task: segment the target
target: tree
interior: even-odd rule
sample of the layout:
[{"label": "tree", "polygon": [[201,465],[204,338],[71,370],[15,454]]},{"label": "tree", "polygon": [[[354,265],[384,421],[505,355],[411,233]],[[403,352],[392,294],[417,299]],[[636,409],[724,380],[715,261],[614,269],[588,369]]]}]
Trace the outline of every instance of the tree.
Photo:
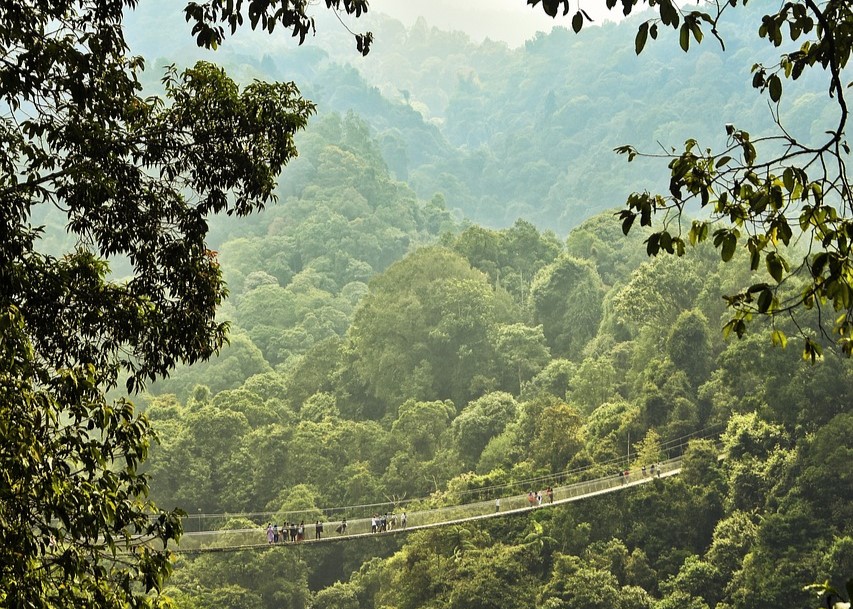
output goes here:
[{"label": "tree", "polygon": [[694,387],[700,385],[707,377],[711,370],[713,357],[711,339],[706,318],[701,312],[694,310],[682,312],[674,323],[666,344],[666,353],[675,365],[686,373]]},{"label": "tree", "polygon": [[[104,393],[123,382],[130,393],[169,373],[179,361],[187,364],[210,358],[225,343],[227,326],[214,318],[226,292],[216,254],[206,246],[207,218],[215,213],[244,216],[274,200],[275,177],[296,152],[292,139],[314,110],[292,83],[252,83],[241,90],[219,67],[202,62],[182,72],[168,68],[163,79],[165,98],[143,97],[139,80],[143,60],[129,55],[123,32],[123,11],[136,0],[34,3],[9,1],[2,3],[0,85],[0,318],[4,327],[0,339],[0,433],[4,449],[0,487],[0,606],[134,607],[154,604],[170,563],[161,548],[181,533],[177,513],[159,513],[147,499],[147,477],[138,471],[153,437],[148,424],[124,398],[108,403]],[[222,17],[234,32],[248,10],[251,27],[281,24],[303,35],[312,23],[303,2],[281,11],[274,2],[190,3],[186,11],[196,22],[197,42],[211,46],[222,41],[223,31],[210,23]],[[49,253],[44,230],[35,224],[58,216],[70,235],[60,253]],[[358,15],[367,8],[363,0],[329,1],[326,7]],[[122,282],[111,277],[107,258],[127,277]],[[357,43],[366,52],[371,37],[364,34]]]},{"label": "tree", "polygon": [[554,355],[567,357],[575,360],[580,359],[580,350],[596,335],[602,315],[602,306],[604,287],[592,263],[561,254],[554,262],[543,268],[536,274],[530,290],[536,324],[541,324],[545,338]]},{"label": "tree", "polygon": [[536,428],[530,451],[537,466],[549,468],[553,472],[565,469],[571,458],[583,448],[584,444],[582,434],[582,417],[577,409],[558,400],[553,400],[551,404],[546,406],[536,420]]},{"label": "tree", "polygon": [[518,406],[512,395],[504,392],[497,392],[485,395],[469,403],[452,422],[451,428],[457,448],[460,454],[467,463],[476,463],[488,442],[502,432],[505,428],[516,416]]},{"label": "tree", "polygon": [[534,328],[521,323],[499,325],[494,334],[495,351],[508,370],[514,372],[513,381],[518,381],[507,384],[514,389],[520,390],[529,379],[540,371],[550,358],[541,325]]},{"label": "tree", "polygon": [[[747,251],[750,268],[767,270],[745,289],[726,298],[733,314],[724,331],[744,335],[747,321],[756,314],[776,319],[801,309],[834,308],[834,341],[844,354],[853,355],[853,252],[849,246],[849,235],[853,226],[853,192],[847,178],[848,145],[845,133],[848,117],[845,72],[853,45],[849,32],[853,18],[846,0],[792,0],[756,18],[757,34],[777,48],[786,47],[775,65],[752,65],[752,87],[767,97],[776,131],[756,136],[737,124],[725,124],[725,142],[717,153],[688,138],[682,151],[660,155],[668,161],[670,191],[666,194],[632,193],[620,215],[625,234],[639,217],[641,226],[651,226],[654,215],[663,215],[662,225],[646,239],[647,253],[684,255],[687,245],[712,240],[723,261],[731,261],[739,247]],[[699,44],[708,30],[724,49],[723,15],[747,3],[736,0],[694,8],[680,7],[669,0],[650,4],[656,13],[640,23],[634,43],[638,55],[649,40],[658,38],[659,26],[677,29],[681,48],[688,52],[692,38]],[[821,67],[825,90],[836,111],[816,137],[782,122],[783,81],[797,81],[817,69]],[[814,360],[823,353],[819,339],[802,331],[804,358]],[[570,0],[541,0],[542,9],[553,18],[561,7],[565,16],[570,10]],[[571,22],[576,33],[589,18],[578,6]],[[687,211],[692,203],[699,207],[703,219],[693,221],[687,230]],[[634,146],[626,145],[616,149],[631,161],[640,154]],[[774,344],[785,345],[787,336],[778,328],[771,337]],[[637,2],[618,2],[626,16],[632,12]],[[786,250],[796,239],[805,245],[801,250]],[[614,9],[617,0],[605,0],[608,8]]]},{"label": "tree", "polygon": [[[314,19],[308,13],[308,3],[302,1],[293,3],[285,2],[279,8],[277,0],[240,0],[224,3],[220,0],[208,0],[203,3],[189,2],[185,10],[187,21],[194,21],[193,31],[198,45],[214,49],[223,43],[225,36],[225,28],[222,24],[226,24],[232,35],[244,22],[244,4],[253,29],[259,26],[262,30],[272,33],[277,26],[291,30],[294,37],[298,36],[301,44],[309,33],[315,31]],[[354,14],[357,18],[368,11],[368,0],[326,0],[326,7],[338,13],[342,6],[347,14]],[[364,55],[368,54],[372,37],[371,32],[355,35],[357,50]]]},{"label": "tree", "polygon": [[417,250],[372,280],[369,293],[362,300],[348,331],[354,371],[362,379],[370,394],[390,408],[395,407],[410,397],[422,400],[452,399],[458,406],[467,403],[476,391],[471,382],[477,375],[489,378],[495,363],[489,338],[498,323],[506,321],[511,304],[505,291],[491,288],[484,273],[474,269],[459,255],[443,248],[434,247]]},{"label": "tree", "polygon": [[656,463],[664,457],[664,453],[661,449],[660,436],[654,429],[649,429],[644,438],[635,447],[635,458],[633,467],[638,468]]},{"label": "tree", "polygon": [[451,402],[447,401],[419,402],[411,399],[400,405],[398,418],[392,425],[391,436],[406,446],[415,454],[427,459],[432,458],[437,450],[440,438],[449,426],[452,419],[455,415],[455,408]]},{"label": "tree", "polygon": [[[146,498],[149,480],[139,469],[147,454],[151,434],[147,420],[136,415],[126,399],[109,404],[100,389],[106,375],[91,365],[79,365],[48,374],[30,340],[23,317],[13,306],[0,315],[0,412],[4,446],[0,459],[0,573],[3,583],[0,599],[2,607],[34,607],[77,606],[84,607],[143,606],[139,593],[159,588],[170,569],[166,554],[146,545],[154,539],[165,543],[177,537],[181,530],[179,515],[161,513],[158,518],[148,519],[154,508]],[[139,548],[133,559],[115,555],[118,548]],[[92,432],[94,422],[101,422],[96,434]]]}]

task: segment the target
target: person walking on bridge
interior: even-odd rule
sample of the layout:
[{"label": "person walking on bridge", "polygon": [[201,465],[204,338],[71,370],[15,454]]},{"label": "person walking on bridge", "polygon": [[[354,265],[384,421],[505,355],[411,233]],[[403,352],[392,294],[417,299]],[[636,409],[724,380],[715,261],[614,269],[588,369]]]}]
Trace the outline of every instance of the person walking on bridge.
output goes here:
[{"label": "person walking on bridge", "polygon": [[320,520],[317,520],[315,526],[315,538],[316,540],[320,540],[323,532],[323,525]]}]

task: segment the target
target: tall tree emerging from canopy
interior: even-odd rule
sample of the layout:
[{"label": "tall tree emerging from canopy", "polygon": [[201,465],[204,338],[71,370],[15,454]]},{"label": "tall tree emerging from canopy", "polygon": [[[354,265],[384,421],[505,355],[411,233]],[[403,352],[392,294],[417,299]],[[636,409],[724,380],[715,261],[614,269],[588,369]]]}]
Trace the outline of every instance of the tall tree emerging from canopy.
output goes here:
[{"label": "tall tree emerging from canopy", "polygon": [[[773,320],[801,309],[831,310],[824,316],[834,319],[834,342],[848,357],[853,352],[853,194],[845,166],[851,152],[845,134],[848,118],[846,70],[853,46],[853,11],[848,0],[791,0],[760,11],[756,26],[758,36],[784,51],[775,65],[752,65],[752,86],[768,98],[776,129],[768,134],[752,135],[741,125],[719,125],[728,138],[724,149],[713,152],[690,138],[682,151],[663,156],[669,161],[669,192],[664,194],[633,193],[620,215],[625,234],[639,217],[641,225],[650,226],[654,215],[663,215],[662,227],[646,241],[649,255],[665,252],[682,256],[687,245],[711,239],[725,262],[731,260],[738,249],[746,250],[752,270],[765,269],[767,274],[742,292],[726,297],[734,314],[723,330],[742,336],[751,317],[764,314]],[[647,5],[658,14],[640,24],[635,40],[636,53],[641,53],[649,39],[657,39],[660,27],[678,30],[680,47],[687,52],[692,41],[701,42],[708,31],[725,49],[725,32],[721,29],[723,14],[741,9],[748,0],[707,3],[697,9],[668,0],[650,0]],[[817,139],[791,130],[798,126],[784,124],[780,105],[785,81],[796,81],[816,67],[822,69],[828,97],[834,104],[834,118]],[[577,33],[589,18],[577,3],[566,0],[528,0],[528,4],[539,5],[551,16],[572,14],[572,27]],[[803,356],[813,360],[822,354],[821,342],[803,332]],[[619,5],[626,16],[647,3],[636,0],[605,0],[609,10]],[[682,213],[695,204],[701,219],[683,227]],[[616,148],[631,161],[640,154],[632,145]],[[780,328],[773,331],[773,343],[784,345],[787,340]],[[785,247],[795,242],[803,248],[793,253]],[[744,16],[757,14],[743,10]]]},{"label": "tall tree emerging from canopy", "polygon": [[[132,392],[181,363],[207,359],[223,344],[227,327],[214,321],[215,309],[226,293],[215,254],[206,247],[207,217],[220,212],[244,216],[273,200],[276,175],[296,152],[292,139],[314,110],[292,83],[254,83],[241,89],[213,64],[201,63],[181,73],[171,68],[164,76],[165,99],[143,97],[138,79],[143,60],[129,56],[122,29],[123,11],[136,5],[136,0],[60,0],[49,2],[0,0],[0,444],[0,607],[135,607],[158,603],[156,593],[169,569],[163,546],[180,533],[179,513],[161,513],[147,501],[148,482],[140,471],[151,437],[149,425],[126,400],[107,402],[104,392],[122,383]],[[301,33],[310,22],[306,2],[211,2],[188,5],[187,18],[197,20],[197,42],[211,46],[222,41],[225,32],[207,23],[223,17],[234,31],[247,13],[251,25],[272,31],[275,22]],[[49,255],[33,218],[43,218],[50,207],[62,214],[74,243],[64,255]],[[364,0],[326,1],[326,8],[358,14],[367,9]],[[118,282],[109,276],[108,258],[129,266],[128,278]]]}]

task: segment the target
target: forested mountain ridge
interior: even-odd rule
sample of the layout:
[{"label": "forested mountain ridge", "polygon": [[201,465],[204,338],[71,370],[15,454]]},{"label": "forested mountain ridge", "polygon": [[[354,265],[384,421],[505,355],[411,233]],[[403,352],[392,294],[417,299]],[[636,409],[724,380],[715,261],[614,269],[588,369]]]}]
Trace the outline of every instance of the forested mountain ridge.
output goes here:
[{"label": "forested mountain ridge", "polygon": [[[713,144],[723,133],[680,130],[691,115],[766,119],[764,103],[730,74],[735,62],[758,53],[744,32],[729,27],[729,55],[718,55],[708,46],[686,57],[664,43],[637,61],[620,25],[588,30],[596,45],[555,31],[514,50],[432,30],[423,23],[408,31],[385,20],[385,32],[409,44],[399,56],[351,68],[330,51],[252,55],[250,43],[234,54],[246,75],[300,76],[304,90],[326,109],[359,114],[321,117],[300,140],[301,157],[289,167],[279,191],[283,202],[236,231],[216,227],[223,270],[233,293],[221,316],[233,322],[232,341],[219,360],[177,374],[154,387],[146,408],[163,438],[150,463],[156,499],[195,512],[265,511],[278,521],[301,509],[323,517],[322,507],[431,495],[438,505],[455,492],[577,467],[605,473],[631,442],[636,466],[660,458],[660,443],[714,424],[726,427],[723,464],[709,444],[692,447],[683,479],[527,519],[418,534],[401,546],[395,540],[296,555],[287,550],[181,559],[170,593],[181,607],[496,607],[752,608],[808,603],[802,584],[827,578],[839,584],[850,572],[849,407],[853,381],[849,362],[830,357],[815,367],[802,362],[795,349],[767,349],[769,329],[758,324],[744,341],[724,342],[719,332],[725,308],[720,295],[741,288],[751,277],[723,268],[708,246],[683,259],[645,259],[642,233],[624,239],[609,209],[649,183],[640,168],[620,165],[611,148],[639,136],[676,146],[688,133]],[[808,92],[792,104],[803,129],[821,128]],[[718,85],[699,99],[690,95],[706,79]],[[432,50],[441,47],[453,61],[435,63]],[[460,220],[462,214],[495,228],[471,226]]]},{"label": "forested mountain ridge", "polygon": [[[770,141],[770,160],[755,171],[756,151],[746,130],[723,127],[737,158],[702,152],[692,139],[684,154],[673,152],[668,196],[633,195],[618,224],[607,193],[646,184],[645,178],[571,155],[643,126],[633,104],[644,89],[616,52],[596,57],[601,69],[576,67],[562,51],[565,31],[539,37],[520,50],[431,31],[424,23],[391,32],[415,43],[396,77],[403,91],[314,48],[299,75],[324,109],[319,116],[291,82],[265,83],[252,78],[289,73],[277,38],[231,38],[216,26],[310,31],[309,13],[360,13],[368,0],[188,3],[197,44],[226,50],[214,62],[183,63],[199,55],[184,52],[170,28],[154,28],[160,40],[136,49],[159,54],[143,77],[143,60],[128,55],[124,16],[135,0],[8,2],[0,22],[0,91],[4,94],[0,207],[0,607],[760,609],[766,606],[807,606],[815,579],[840,590],[851,571],[851,359],[836,357],[853,327],[853,191],[846,182],[846,113],[840,70],[853,50],[846,0],[788,3],[764,17],[761,36],[788,44],[806,32],[814,40],[773,67],[756,66],[753,87],[781,100],[781,72],[806,70],[801,116],[790,131],[819,129],[823,106],[808,105],[809,75],[828,66],[840,120],[818,150],[804,147],[788,133]],[[224,529],[398,509],[406,499],[441,508],[473,493],[493,497],[497,488],[640,471],[665,457],[669,446],[685,451],[683,476],[554,510],[394,538],[378,535],[311,551],[303,544],[261,546],[257,552],[175,557],[169,549],[209,511]],[[714,101],[717,88],[698,101],[675,94],[692,90],[690,76],[648,94],[663,125],[685,107],[741,109],[747,95]],[[701,16],[668,0],[654,3],[664,25],[683,18],[679,46],[701,39]],[[644,253],[682,250],[690,198],[716,211],[690,229],[686,256],[645,258]],[[723,333],[725,294],[741,294],[740,315],[762,314]],[[416,51],[438,44],[461,72]],[[534,7],[550,13],[569,0],[549,0]],[[564,187],[589,186],[574,203]],[[148,18],[172,5],[150,0]],[[774,157],[772,142],[784,141],[791,152]],[[720,442],[690,440],[721,429]],[[738,2],[707,6],[727,16]],[[438,86],[417,74],[431,64]]]},{"label": "forested mountain ridge", "polygon": [[[853,429],[848,407],[853,389],[850,360],[829,358],[815,366],[802,361],[795,349],[769,348],[769,329],[759,324],[745,340],[723,341],[719,328],[725,307],[720,295],[751,279],[720,263],[711,247],[699,247],[688,257],[646,259],[642,233],[624,237],[611,211],[588,219],[562,240],[523,221],[500,231],[455,221],[439,200],[422,202],[389,175],[366,124],[353,115],[320,119],[293,167],[288,196],[220,244],[223,271],[233,290],[222,316],[233,321],[231,343],[219,358],[154,385],[145,410],[162,437],[149,462],[155,500],[190,512],[264,512],[280,523],[296,512],[325,520],[323,508],[428,496],[438,506],[462,491],[581,467],[591,476],[609,473],[630,442],[634,468],[662,458],[661,443],[715,425],[726,427],[723,464],[713,446],[699,442],[690,451],[682,479],[520,520],[418,534],[402,544],[391,540],[295,554],[285,549],[180,559],[170,593],[181,607],[417,607],[448,606],[663,607],[693,603],[697,607],[756,608],[794,597],[805,603],[802,583],[848,573],[850,481],[844,439]],[[268,580],[283,570],[290,574],[286,581]]]},{"label": "forested mountain ridge", "polygon": [[[562,235],[593,214],[622,205],[630,191],[665,189],[667,184],[650,176],[650,164],[627,164],[612,149],[629,143],[651,152],[679,148],[688,137],[696,138],[702,148],[725,142],[727,122],[759,133],[773,123],[766,102],[750,88],[749,66],[774,59],[774,50],[756,37],[743,13],[718,25],[725,32],[726,52],[712,38],[685,55],[673,39],[657,41],[637,58],[632,42],[639,17],[585,29],[579,37],[560,27],[514,50],[499,42],[472,43],[464,34],[442,32],[421,21],[410,28],[371,12],[363,25],[380,34],[370,56],[353,58],[345,41],[347,34],[335,21],[323,23],[324,35],[295,50],[289,41],[248,34],[231,42],[211,57],[245,76],[297,80],[304,94],[319,104],[320,111],[355,112],[372,127],[394,177],[406,181],[422,200],[441,192],[450,210],[460,210],[468,219],[492,227],[508,227],[519,217]],[[780,110],[795,136],[819,134],[833,126],[817,75],[806,74]],[[154,53],[160,63],[206,55],[187,44],[175,45],[185,39],[164,29],[159,43],[140,39],[140,48]],[[148,2],[141,4],[133,22],[139,30],[163,22],[174,28],[181,20],[165,20],[172,3]],[[760,11],[750,5],[740,13]]]}]

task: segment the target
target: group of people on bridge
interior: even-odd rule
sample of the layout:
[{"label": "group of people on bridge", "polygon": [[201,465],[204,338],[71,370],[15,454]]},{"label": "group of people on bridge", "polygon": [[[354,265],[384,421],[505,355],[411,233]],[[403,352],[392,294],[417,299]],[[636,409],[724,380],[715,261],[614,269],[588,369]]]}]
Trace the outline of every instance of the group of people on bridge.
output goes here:
[{"label": "group of people on bridge", "polygon": [[[371,519],[371,533],[376,533],[388,531],[397,528],[397,515],[393,511],[390,515],[386,512],[381,515],[375,513]],[[400,522],[400,528],[406,528],[408,519],[405,511],[401,513]]]},{"label": "group of people on bridge", "polygon": [[[297,543],[305,540],[306,526],[304,520],[298,524],[294,522],[285,522],[280,528],[277,524],[269,523],[266,530],[267,539],[269,544],[286,543]],[[323,523],[318,519],[314,525],[314,538],[318,540],[321,539],[323,531]],[[344,518],[342,525],[345,531],[346,526],[346,520]]]},{"label": "group of people on bridge", "polygon": [[[527,495],[527,500],[530,507],[542,506],[543,498],[546,499],[548,503],[553,503],[554,497],[554,491],[550,485],[543,490],[534,492],[535,491],[529,491]],[[495,499],[495,512],[499,512],[501,507],[501,498],[499,497]]]},{"label": "group of people on bridge", "polygon": [[[644,464],[641,469],[642,476],[646,477],[647,475],[660,477],[661,469],[660,463],[657,464],[653,463],[648,467]],[[624,484],[630,480],[631,471],[627,469],[625,470],[620,470],[618,474],[621,482]]]},{"label": "group of people on bridge", "polygon": [[[292,522],[290,523],[286,522],[279,528],[278,524],[268,523],[266,532],[268,543],[273,544],[290,542],[295,543],[303,541],[305,536],[306,526],[303,519],[299,524]],[[318,520],[315,525],[315,539],[320,539],[323,531],[323,524]]]},{"label": "group of people on bridge", "polygon": [[[288,543],[298,543],[304,540],[307,527],[313,525],[306,525],[303,519],[300,523],[286,522],[280,527],[275,523],[269,522],[266,529],[267,540],[269,544]],[[396,514],[387,512],[381,515],[375,513],[371,519],[371,533],[377,533],[389,531],[398,528],[398,518]],[[324,531],[324,523],[318,519],[313,526],[315,540],[320,540]],[[334,529],[338,535],[346,535],[348,527],[347,521],[344,517],[340,524]],[[399,528],[407,528],[408,518],[404,510],[399,519]]]},{"label": "group of people on bridge", "polygon": [[[297,543],[305,540],[306,526],[303,519],[298,525],[294,522],[286,522],[280,527],[276,524],[268,523],[266,531],[267,539],[269,544],[285,543]],[[382,514],[374,513],[370,520],[370,532],[374,534],[393,530],[398,528],[398,517],[395,512]],[[544,500],[552,504],[554,500],[554,492],[552,487],[548,486],[542,491],[528,491],[527,498],[530,507],[541,506]],[[661,465],[652,463],[649,467],[643,465],[641,469],[642,476],[661,477]],[[314,525],[314,540],[321,540],[324,529],[324,523],[317,519]],[[345,517],[335,529],[338,536],[347,534],[348,525]],[[631,471],[627,469],[619,470],[618,475],[623,485],[630,479]],[[408,517],[404,510],[399,519],[399,528],[406,529],[408,522]],[[495,511],[499,512],[501,508],[501,497],[495,499]]]}]

